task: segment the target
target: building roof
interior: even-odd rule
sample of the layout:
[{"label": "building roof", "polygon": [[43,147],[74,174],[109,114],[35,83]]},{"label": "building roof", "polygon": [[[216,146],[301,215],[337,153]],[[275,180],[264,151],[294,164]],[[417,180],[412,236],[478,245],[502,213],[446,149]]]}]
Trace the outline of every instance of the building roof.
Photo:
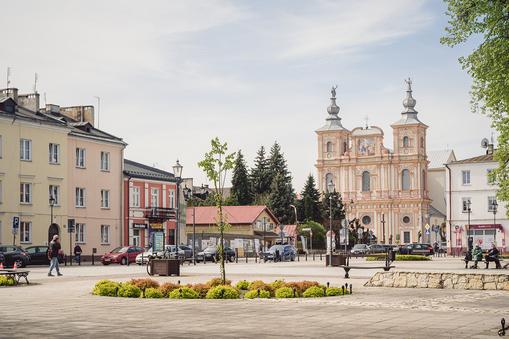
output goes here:
[{"label": "building roof", "polygon": [[[223,209],[226,220],[229,224],[251,224],[255,222],[262,212],[266,211],[272,218],[275,224],[280,224],[278,220],[273,214],[268,207],[261,205],[256,206],[223,206]],[[217,206],[203,206],[201,207],[191,207],[187,208],[186,215],[187,215],[186,222],[187,225],[193,225],[193,208],[195,212],[194,219],[194,224],[215,224],[217,221]]]},{"label": "building roof", "polygon": [[162,181],[175,182],[175,178],[174,174],[152,167],[139,163],[126,159],[124,159],[124,174],[129,177],[144,179]]},{"label": "building roof", "polygon": [[446,215],[434,207],[435,206],[430,205],[429,210],[429,214],[430,216],[434,216],[439,217],[446,218]]},{"label": "building roof", "polygon": [[359,127],[358,127],[352,130],[352,135],[353,137],[358,136],[365,136],[378,135],[382,135],[384,134],[382,129],[376,126],[370,126],[365,128]]},{"label": "building roof", "polygon": [[470,158],[460,160],[456,161],[454,161],[450,164],[454,164],[473,163],[480,163],[491,162],[495,162],[495,160],[493,158],[493,154],[486,154],[484,155],[478,156]]},{"label": "building roof", "polygon": [[341,119],[338,115],[340,109],[336,102],[336,87],[332,88],[331,92],[332,96],[330,97],[331,102],[327,109],[329,115],[326,119],[326,124],[320,128],[316,130],[316,132],[325,131],[335,131],[339,130],[348,131],[341,125]]},{"label": "building roof", "polygon": [[429,162],[429,169],[440,168],[444,168],[444,164],[447,164],[451,162],[456,161],[456,158],[453,150],[432,150],[434,151],[429,151],[428,150],[427,155]]}]

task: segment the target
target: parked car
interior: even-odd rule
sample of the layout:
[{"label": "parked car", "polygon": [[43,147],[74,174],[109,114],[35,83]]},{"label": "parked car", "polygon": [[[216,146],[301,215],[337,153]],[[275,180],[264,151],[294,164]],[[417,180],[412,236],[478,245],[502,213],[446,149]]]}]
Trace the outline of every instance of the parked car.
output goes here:
[{"label": "parked car", "polygon": [[387,248],[385,245],[379,244],[374,244],[369,246],[369,253],[385,253],[387,252]]},{"label": "parked car", "polygon": [[179,249],[183,251],[184,251],[185,259],[187,260],[192,259],[193,253],[192,247],[184,245],[179,245]]},{"label": "parked car", "polygon": [[[169,257],[171,258],[175,258],[176,246],[174,245],[165,245],[165,252],[169,253]],[[184,260],[186,257],[186,252],[182,249],[179,248],[177,254],[178,252],[178,259]],[[164,254],[164,252],[158,252],[157,255],[159,256],[163,256]]]},{"label": "parked car", "polygon": [[355,244],[351,250],[351,254],[365,254],[369,253],[369,246],[365,244]]},{"label": "parked car", "polygon": [[5,262],[5,258],[3,254],[3,253],[0,252],[0,262],[2,265],[6,265],[3,263]]},{"label": "parked car", "polygon": [[[30,260],[29,264],[32,265],[48,265],[50,264],[50,260],[48,257],[48,251],[49,247],[44,245],[40,246],[30,246],[25,248],[25,250],[30,256]],[[65,257],[60,255],[58,259],[59,263],[64,263]]]},{"label": "parked car", "polygon": [[[196,261],[199,262],[204,261],[202,260],[209,261],[217,261],[219,260],[219,256],[217,252],[217,248],[214,246],[209,246],[202,251],[196,254]],[[235,253],[231,248],[227,247],[224,248],[225,254],[225,260],[232,262],[235,260]]]},{"label": "parked car", "polygon": [[15,262],[17,267],[26,267],[30,262],[30,256],[25,250],[18,246],[10,245],[0,245],[0,251],[4,257],[4,267],[13,267]]},{"label": "parked car", "polygon": [[410,244],[402,246],[399,250],[400,254],[405,254],[424,255],[429,256],[434,254],[433,248],[431,244],[419,243],[412,243],[414,244]]},{"label": "parked car", "polygon": [[109,252],[104,254],[101,258],[102,265],[108,265],[112,263],[119,263],[123,265],[130,263],[135,262],[136,256],[140,253],[144,252],[143,248],[135,246],[126,246],[124,247],[118,247]]},{"label": "parked car", "polygon": [[282,261],[294,261],[296,257],[296,250],[293,246],[289,245],[274,245],[267,251],[262,253],[262,255],[264,262],[272,260],[273,261],[275,260],[276,256],[276,250],[280,251],[279,252],[281,262]]},{"label": "parked car", "polygon": [[140,253],[137,255],[135,260],[136,264],[141,265],[143,265],[148,264],[149,258],[153,255],[152,248],[149,248],[149,249],[145,251]]}]

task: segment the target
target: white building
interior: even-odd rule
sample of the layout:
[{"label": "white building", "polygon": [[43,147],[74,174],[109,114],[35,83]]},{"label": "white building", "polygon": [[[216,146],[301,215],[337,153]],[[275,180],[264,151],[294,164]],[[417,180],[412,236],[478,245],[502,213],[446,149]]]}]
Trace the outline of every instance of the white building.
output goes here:
[{"label": "white building", "polygon": [[509,221],[506,215],[505,203],[501,202],[496,207],[496,214],[494,207],[498,186],[490,182],[488,173],[497,167],[497,162],[493,160],[493,153],[489,150],[487,154],[467,159],[452,162],[446,166],[449,170],[446,176],[446,197],[448,228],[448,246],[458,252],[467,247],[467,237],[472,234],[475,243],[480,243],[482,248],[487,249],[494,242],[500,250],[507,250],[507,243],[506,238],[509,232]]}]

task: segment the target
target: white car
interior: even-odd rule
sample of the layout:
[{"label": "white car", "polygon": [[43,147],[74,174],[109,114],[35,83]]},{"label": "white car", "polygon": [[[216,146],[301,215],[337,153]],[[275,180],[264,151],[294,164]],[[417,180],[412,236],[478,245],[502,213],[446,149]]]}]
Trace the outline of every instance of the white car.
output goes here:
[{"label": "white car", "polygon": [[151,248],[146,251],[137,255],[135,260],[137,265],[144,265],[148,263],[149,259],[149,257],[153,255],[152,250],[152,248]]}]

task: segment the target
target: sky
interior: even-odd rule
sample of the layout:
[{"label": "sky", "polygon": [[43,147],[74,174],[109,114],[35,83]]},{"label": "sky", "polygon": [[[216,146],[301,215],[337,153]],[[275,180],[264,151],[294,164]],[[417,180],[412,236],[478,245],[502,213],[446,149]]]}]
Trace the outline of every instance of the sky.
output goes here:
[{"label": "sky", "polygon": [[281,146],[293,177],[294,188],[300,192],[308,174],[316,175],[315,164],[317,153],[315,130],[324,124],[332,85],[338,85],[337,96],[343,125],[350,130],[368,123],[385,129],[385,147],[393,148],[391,124],[399,119],[405,94],[404,78],[411,77],[420,120],[428,125],[428,150],[453,149],[459,159],[482,154],[480,140],[492,134],[489,118],[470,112],[470,93],[471,79],[458,63],[458,58],[469,53],[475,44],[452,48],[441,45],[439,41],[447,24],[446,5],[440,0],[362,0],[311,1],[303,0],[245,1],[237,0],[169,1],[95,0],[79,1],[57,0],[53,1],[21,0],[4,3],[3,28],[3,47],[0,51],[0,84],[6,84],[7,67],[11,68],[11,87],[17,87],[21,93],[33,92],[34,74],[38,74],[37,90],[41,95],[41,102],[64,106],[97,105],[96,97],[100,97],[99,128],[124,139],[127,143],[125,158],[170,171],[177,158],[183,166],[183,176],[195,178],[195,186],[208,181],[197,164],[210,148],[210,139],[217,136],[228,143],[230,151],[242,150],[250,167],[260,145],[270,148],[276,140]]}]

